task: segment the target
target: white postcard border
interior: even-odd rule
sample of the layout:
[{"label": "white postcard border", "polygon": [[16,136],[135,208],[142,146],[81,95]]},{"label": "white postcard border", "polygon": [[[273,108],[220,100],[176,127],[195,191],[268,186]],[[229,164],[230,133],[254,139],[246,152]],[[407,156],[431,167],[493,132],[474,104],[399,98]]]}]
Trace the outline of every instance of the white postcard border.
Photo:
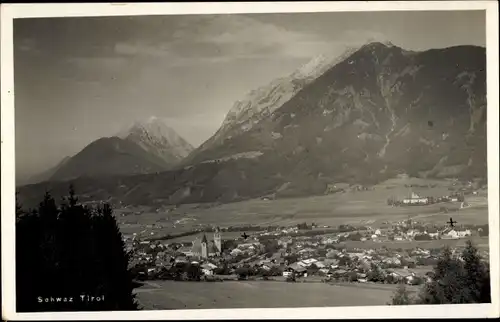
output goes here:
[{"label": "white postcard border", "polygon": [[[412,1],[370,2],[317,2],[215,3],[146,3],[108,4],[104,3],[82,4],[1,4],[1,135],[2,245],[2,305],[3,319],[8,320],[22,319],[27,320],[47,319],[52,320],[92,320],[169,319],[234,319],[257,318],[269,319],[304,318],[337,319],[370,318],[394,318],[413,317],[417,318],[484,317],[498,317],[500,292],[499,281],[499,170],[499,146],[498,51],[498,3],[494,1]],[[13,54],[13,19],[33,17],[65,17],[143,15],[208,14],[288,12],[363,11],[412,11],[448,10],[486,10],[487,46],[487,97],[488,169],[489,239],[490,251],[492,304],[413,306],[379,306],[275,309],[229,309],[146,311],[128,312],[100,312],[16,313],[15,304],[15,266],[10,264],[15,262],[15,219],[13,215],[15,211],[14,85]]]}]

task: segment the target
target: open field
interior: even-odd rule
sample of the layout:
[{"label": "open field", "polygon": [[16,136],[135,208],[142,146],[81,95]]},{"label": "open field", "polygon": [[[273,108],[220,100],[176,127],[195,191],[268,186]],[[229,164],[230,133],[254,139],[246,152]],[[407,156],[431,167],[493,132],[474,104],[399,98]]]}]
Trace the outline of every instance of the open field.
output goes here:
[{"label": "open field", "polygon": [[[304,222],[335,226],[342,224],[352,224],[356,225],[367,224],[373,227],[377,227],[385,221],[396,221],[405,220],[409,217],[421,222],[443,224],[451,217],[460,224],[488,224],[487,191],[480,190],[478,195],[470,195],[465,198],[471,207],[460,209],[460,202],[441,203],[426,206],[392,207],[387,205],[387,199],[398,192],[404,195],[409,189],[404,187],[406,181],[391,179],[383,184],[375,186],[373,190],[341,193],[330,195],[288,199],[268,200],[251,200],[214,206],[200,205],[182,205],[168,213],[157,213],[145,212],[140,215],[129,215],[124,219],[133,218],[141,224],[121,225],[123,233],[129,233],[138,232],[144,224],[160,223],[164,228],[152,230],[157,234],[177,233],[191,230],[202,225],[236,226],[253,224],[260,225],[281,225],[288,226]],[[433,180],[427,184],[442,184],[434,188],[419,188],[417,192],[423,195],[444,195],[449,194],[447,187],[451,184],[446,181],[439,181]],[[441,212],[443,207],[449,209],[448,213]]]},{"label": "open field", "polygon": [[251,308],[314,307],[384,305],[389,302],[397,285],[384,285],[355,283],[330,285],[323,283],[295,283],[262,281],[194,282],[153,281],[146,284],[136,290],[139,303],[146,309],[184,309]]},{"label": "open field", "polygon": [[[173,238],[168,240],[169,243],[173,243],[175,242],[179,243],[184,242],[190,242],[197,238],[201,240],[203,236],[203,234],[205,234],[208,240],[213,240],[213,234],[212,232],[208,232],[206,233],[199,233],[192,235],[184,236]],[[244,232],[223,232],[222,235],[223,239],[236,239],[240,237],[243,233]]]}]

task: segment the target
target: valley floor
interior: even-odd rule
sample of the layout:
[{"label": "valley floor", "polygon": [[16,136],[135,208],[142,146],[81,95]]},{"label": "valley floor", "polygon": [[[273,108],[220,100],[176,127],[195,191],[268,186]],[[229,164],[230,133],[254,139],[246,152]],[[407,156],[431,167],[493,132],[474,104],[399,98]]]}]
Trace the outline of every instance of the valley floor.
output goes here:
[{"label": "valley floor", "polygon": [[[341,224],[380,226],[385,222],[392,222],[404,220],[411,218],[417,221],[440,225],[445,224],[451,216],[459,224],[470,224],[483,225],[488,223],[488,205],[487,190],[482,190],[476,195],[466,196],[467,207],[461,208],[461,202],[451,202],[434,204],[423,206],[392,207],[387,205],[387,199],[398,193],[404,195],[408,190],[402,182],[388,182],[378,185],[367,191],[357,191],[321,196],[272,200],[251,200],[214,206],[200,205],[181,205],[174,210],[154,212],[143,207],[140,214],[133,214],[137,209],[116,209],[122,232],[126,234],[137,233],[147,237],[189,231],[197,227],[215,225],[220,226],[261,225],[259,226],[273,225],[290,226],[305,222],[321,225],[337,226]],[[449,194],[448,187],[449,183],[442,181],[438,181],[440,185],[436,188],[420,189],[419,193],[423,195],[437,196]],[[159,224],[161,228],[144,228],[148,225]],[[187,240],[193,240],[192,236],[188,236]]]}]

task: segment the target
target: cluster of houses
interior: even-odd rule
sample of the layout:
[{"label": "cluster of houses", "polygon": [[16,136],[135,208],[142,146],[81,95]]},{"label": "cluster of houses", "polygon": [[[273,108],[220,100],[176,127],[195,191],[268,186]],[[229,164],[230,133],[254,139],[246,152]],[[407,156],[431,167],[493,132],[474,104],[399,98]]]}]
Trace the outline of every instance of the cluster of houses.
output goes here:
[{"label": "cluster of houses", "polygon": [[[380,242],[381,243],[395,241],[431,240],[434,239],[454,239],[465,238],[473,235],[473,231],[470,229],[462,226],[456,227],[444,226],[428,226],[418,225],[415,223],[410,223],[406,222],[399,222],[391,227],[374,229],[370,227],[364,227],[367,229],[354,233],[359,237],[359,241],[363,242],[368,241]],[[348,240],[352,240],[353,232],[347,232],[345,233],[340,233],[323,236],[322,243],[329,244],[339,243]]]},{"label": "cluster of houses", "polygon": [[435,227],[429,227],[431,228],[419,229],[411,229],[406,232],[399,232],[395,233],[393,237],[395,241],[412,240],[417,240],[440,239],[455,239],[464,238],[472,236],[472,230],[463,227],[451,228],[453,227],[448,227],[440,229]]},{"label": "cluster of houses", "polygon": [[[414,223],[404,221],[383,229],[379,228],[363,227],[363,230],[318,235],[298,236],[296,228],[281,229],[272,234],[268,232],[256,232],[246,239],[240,238],[233,240],[230,246],[222,242],[222,232],[216,228],[212,241],[204,234],[201,239],[197,238],[190,243],[183,245],[165,243],[160,241],[141,241],[129,236],[125,236],[126,245],[133,255],[131,266],[140,265],[146,270],[146,274],[154,278],[156,273],[170,269],[178,264],[188,263],[198,265],[203,275],[208,276],[220,274],[237,274],[239,269],[248,268],[257,274],[265,274],[273,276],[296,277],[320,276],[325,279],[335,279],[345,281],[370,281],[387,282],[402,281],[412,284],[430,278],[420,267],[430,268],[436,261],[440,250],[433,250],[416,248],[410,251],[394,248],[394,241],[403,240],[414,240],[423,235],[433,238],[451,239],[467,237],[473,235],[471,229],[459,228],[445,228],[427,227]],[[358,243],[359,248],[348,247],[349,243],[343,243],[350,240],[359,242],[368,241],[392,241],[390,248],[375,245],[371,248]],[[276,246],[270,252],[266,245],[271,242]]]},{"label": "cluster of houses", "polygon": [[[409,195],[401,200],[397,200],[397,199],[393,197],[388,199],[388,205],[393,206],[418,206],[434,204],[438,203],[455,202],[464,202],[465,200],[464,193],[462,192],[444,196],[437,197],[427,196],[421,196],[414,192],[411,192]],[[477,194],[477,192],[473,190],[472,194]]]},{"label": "cluster of houses", "polygon": [[[416,267],[414,262],[411,258],[403,262],[402,255],[398,254],[391,256],[382,257],[376,255],[376,251],[370,249],[369,251],[347,252],[341,252],[334,258],[327,258],[320,260],[314,258],[310,258],[293,263],[287,266],[283,272],[283,277],[307,277],[311,275],[323,276],[327,280],[367,282],[370,281],[384,283],[391,282],[395,283],[400,282],[404,282],[410,284],[415,284],[420,283],[431,276],[420,270],[414,270],[408,267],[409,263],[412,267]],[[428,257],[431,257],[429,253]]]}]

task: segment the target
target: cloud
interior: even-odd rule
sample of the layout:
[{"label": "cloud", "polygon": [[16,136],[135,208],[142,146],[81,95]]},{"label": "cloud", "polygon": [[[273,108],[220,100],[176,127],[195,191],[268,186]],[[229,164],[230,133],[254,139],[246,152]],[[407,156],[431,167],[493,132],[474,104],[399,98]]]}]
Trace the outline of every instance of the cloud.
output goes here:
[{"label": "cloud", "polygon": [[276,59],[289,57],[294,58],[310,58],[323,52],[329,47],[329,43],[318,35],[288,30],[270,23],[266,23],[241,15],[220,15],[214,16],[175,17],[170,23],[169,31],[161,30],[155,35],[139,40],[122,41],[114,45],[114,51],[117,55],[130,56],[142,56],[156,58],[169,58],[168,64],[175,66],[182,66],[201,63],[215,63],[241,59],[256,58]]},{"label": "cloud", "polygon": [[145,57],[164,60],[162,65],[168,65],[172,67],[181,67],[202,64],[222,63],[244,59],[309,59],[317,55],[334,52],[341,48],[360,45],[369,41],[380,41],[387,40],[386,36],[376,31],[352,29],[335,34],[335,38],[328,38],[321,34],[287,29],[283,27],[242,15],[223,15],[211,16],[200,15],[196,16],[173,17],[169,22],[169,27],[141,39],[131,39],[119,42],[114,45],[114,53],[119,56],[130,57]]},{"label": "cloud", "polygon": [[72,57],[67,59],[67,62],[72,63],[82,68],[86,68],[90,65],[94,66],[97,65],[111,69],[118,69],[122,67],[127,63],[127,59],[122,57],[105,57],[101,56],[99,57]]},{"label": "cloud", "polygon": [[165,44],[150,45],[145,43],[138,42],[130,43],[124,42],[120,42],[114,45],[114,52],[119,55],[130,56],[134,56],[141,55],[157,57],[163,58],[167,57],[171,55],[168,50],[168,46]]},{"label": "cloud", "polygon": [[289,56],[309,58],[316,55],[329,46],[326,40],[315,34],[310,34],[303,32],[291,31],[279,26],[270,23],[266,23],[244,16],[232,15],[234,16],[221,16],[211,21],[211,28],[207,28],[197,41],[205,42],[217,45],[224,49],[228,55],[234,55],[249,54],[262,57],[279,55],[285,57]]}]

